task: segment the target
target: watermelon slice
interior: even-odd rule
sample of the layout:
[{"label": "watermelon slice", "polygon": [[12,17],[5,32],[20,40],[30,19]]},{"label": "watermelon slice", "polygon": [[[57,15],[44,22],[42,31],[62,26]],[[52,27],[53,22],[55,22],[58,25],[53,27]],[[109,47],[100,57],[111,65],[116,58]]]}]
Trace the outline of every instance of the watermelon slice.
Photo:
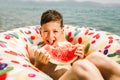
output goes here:
[{"label": "watermelon slice", "polygon": [[65,64],[73,62],[73,61],[78,57],[74,55],[75,52],[77,48],[77,46],[73,45],[69,43],[69,44],[61,42],[62,43],[58,43],[60,44],[56,47],[51,46],[49,45],[45,45],[42,49],[44,52],[46,50],[47,51],[46,56],[47,54],[50,58],[50,62],[56,64]]}]

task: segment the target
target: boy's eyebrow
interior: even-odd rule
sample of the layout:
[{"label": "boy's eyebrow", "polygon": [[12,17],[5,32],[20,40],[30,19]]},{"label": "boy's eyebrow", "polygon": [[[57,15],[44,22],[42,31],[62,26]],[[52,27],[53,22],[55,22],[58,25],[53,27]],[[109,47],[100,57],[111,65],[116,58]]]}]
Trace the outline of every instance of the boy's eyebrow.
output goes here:
[{"label": "boy's eyebrow", "polygon": [[49,30],[43,30],[44,32]]}]

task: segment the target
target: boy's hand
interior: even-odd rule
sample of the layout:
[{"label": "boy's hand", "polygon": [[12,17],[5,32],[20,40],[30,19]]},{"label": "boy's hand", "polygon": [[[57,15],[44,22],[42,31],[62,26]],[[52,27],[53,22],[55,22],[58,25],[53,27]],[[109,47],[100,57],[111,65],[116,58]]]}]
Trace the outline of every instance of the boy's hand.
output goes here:
[{"label": "boy's hand", "polygon": [[48,64],[48,63],[50,59],[47,55],[44,55],[48,52],[42,52],[38,50],[36,50],[34,54],[35,58],[35,65],[34,63],[35,66],[40,65],[41,66],[47,64]]},{"label": "boy's hand", "polygon": [[78,44],[76,44],[77,48],[77,49],[74,54],[76,55],[81,59],[85,58],[84,57],[84,45]]}]

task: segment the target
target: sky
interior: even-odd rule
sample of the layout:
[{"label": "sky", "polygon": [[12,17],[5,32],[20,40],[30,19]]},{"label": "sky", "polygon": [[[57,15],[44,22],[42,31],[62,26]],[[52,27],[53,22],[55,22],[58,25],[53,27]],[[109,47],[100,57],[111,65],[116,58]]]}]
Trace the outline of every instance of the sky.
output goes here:
[{"label": "sky", "polygon": [[[105,3],[105,4],[108,3],[106,4],[111,3],[115,3],[120,4],[120,0],[3,0],[4,1],[37,1],[35,2],[44,1],[49,1],[49,2],[53,1],[57,2],[64,1],[70,1],[68,2],[73,1],[79,1],[77,2],[90,1],[94,2]],[[0,0],[1,2],[2,0]]]},{"label": "sky", "polygon": [[119,3],[120,5],[120,0],[22,0],[25,1],[57,1],[55,2],[64,1],[76,1],[80,2],[85,1],[90,1],[103,3]]},{"label": "sky", "polygon": [[120,0],[75,0],[78,1],[90,1],[103,3],[120,3]]}]

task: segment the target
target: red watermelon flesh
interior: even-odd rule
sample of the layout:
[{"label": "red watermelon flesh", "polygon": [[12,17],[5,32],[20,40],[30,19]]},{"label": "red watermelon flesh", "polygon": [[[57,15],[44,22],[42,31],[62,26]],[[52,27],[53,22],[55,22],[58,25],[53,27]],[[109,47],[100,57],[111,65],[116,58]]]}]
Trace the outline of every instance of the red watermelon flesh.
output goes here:
[{"label": "red watermelon flesh", "polygon": [[71,44],[67,44],[65,45],[54,47],[53,47],[49,45],[45,45],[44,48],[46,51],[47,49],[48,54],[46,54],[50,56],[50,62],[57,64],[71,63],[72,62],[76,59],[76,56],[74,54],[77,48],[77,46]]}]

